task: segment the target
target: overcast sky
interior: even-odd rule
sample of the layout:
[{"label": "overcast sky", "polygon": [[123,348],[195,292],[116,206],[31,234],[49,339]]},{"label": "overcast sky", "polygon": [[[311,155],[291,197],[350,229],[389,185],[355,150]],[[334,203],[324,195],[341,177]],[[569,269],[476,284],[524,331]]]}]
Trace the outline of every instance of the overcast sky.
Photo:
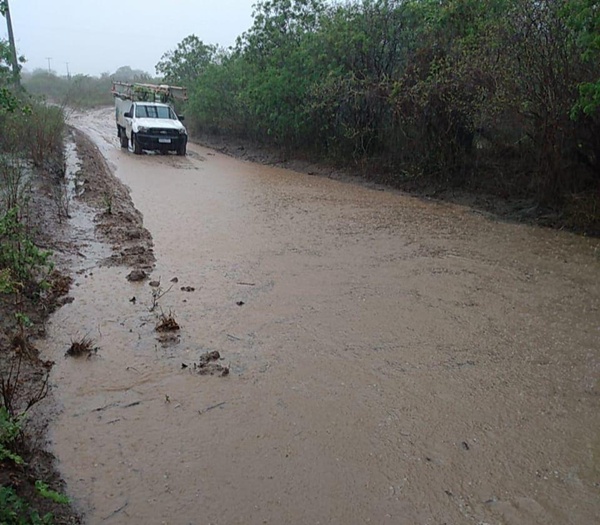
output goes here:
[{"label": "overcast sky", "polygon": [[[61,75],[65,75],[68,61],[71,74],[85,74],[98,75],[104,72],[114,72],[118,67],[126,65],[155,74],[154,66],[165,52],[176,47],[180,40],[193,33],[206,43],[217,44],[227,47],[234,44],[236,37],[252,25],[252,6],[256,0],[9,0],[18,54],[26,56],[25,69],[48,68],[47,56],[51,58],[51,68]],[[8,38],[4,18],[0,16],[0,38]]]}]

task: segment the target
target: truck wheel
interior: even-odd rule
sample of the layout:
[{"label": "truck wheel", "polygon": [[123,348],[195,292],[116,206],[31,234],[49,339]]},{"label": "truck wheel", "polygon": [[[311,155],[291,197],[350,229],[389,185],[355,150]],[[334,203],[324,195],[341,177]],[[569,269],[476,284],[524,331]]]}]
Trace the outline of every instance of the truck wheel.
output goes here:
[{"label": "truck wheel", "polygon": [[133,153],[139,156],[142,152],[142,150],[141,146],[138,141],[137,138],[136,134],[132,132],[132,143]]},{"label": "truck wheel", "polygon": [[127,148],[128,146],[128,140],[127,138],[125,129],[119,127],[119,132],[120,144],[121,148]]},{"label": "truck wheel", "polygon": [[183,143],[177,150],[177,155],[181,156],[185,156],[186,154],[186,143]]}]

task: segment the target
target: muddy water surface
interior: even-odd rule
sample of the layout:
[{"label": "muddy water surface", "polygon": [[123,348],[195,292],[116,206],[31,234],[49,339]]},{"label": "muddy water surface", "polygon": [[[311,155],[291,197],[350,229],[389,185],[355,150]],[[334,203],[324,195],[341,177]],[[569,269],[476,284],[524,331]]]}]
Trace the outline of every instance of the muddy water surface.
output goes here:
[{"label": "muddy water surface", "polygon": [[[239,161],[193,145],[189,157],[137,156],[118,147],[110,109],[74,118],[77,125],[94,139],[120,179],[128,185],[154,239],[157,264],[153,276],[167,293],[159,300],[159,310],[173,313],[182,327],[179,340],[165,346],[156,339],[151,287],[125,281],[129,268],[88,267],[76,277],[72,302],[53,316],[45,353],[57,360],[53,375],[55,393],[64,408],[52,430],[53,447],[71,492],[91,523],[174,524],[386,524],[591,524],[600,522],[600,255],[598,242],[564,233],[491,221],[468,209]],[[227,378],[197,375],[192,364],[208,350],[218,350],[232,370]],[[96,357],[80,360],[61,358],[72,338],[90,333],[100,347]]]}]

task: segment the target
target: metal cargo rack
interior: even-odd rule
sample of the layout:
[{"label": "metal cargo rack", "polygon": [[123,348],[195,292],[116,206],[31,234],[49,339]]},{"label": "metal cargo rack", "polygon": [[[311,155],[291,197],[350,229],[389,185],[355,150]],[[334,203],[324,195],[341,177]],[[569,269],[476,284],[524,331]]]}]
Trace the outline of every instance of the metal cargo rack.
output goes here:
[{"label": "metal cargo rack", "polygon": [[167,102],[174,101],[187,101],[187,89],[183,87],[164,85],[158,85],[142,83],[129,83],[117,81],[113,81],[111,91],[114,96],[122,99],[126,99],[134,101]]}]

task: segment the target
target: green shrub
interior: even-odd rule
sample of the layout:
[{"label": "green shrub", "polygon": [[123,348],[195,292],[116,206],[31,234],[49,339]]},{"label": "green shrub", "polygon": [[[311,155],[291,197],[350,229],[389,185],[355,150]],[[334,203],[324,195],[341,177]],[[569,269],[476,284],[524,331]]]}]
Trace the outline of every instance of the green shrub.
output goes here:
[{"label": "green shrub", "polygon": [[49,488],[48,484],[38,479],[35,483],[35,487],[41,496],[52,501],[56,503],[63,504],[69,504],[70,502],[69,498],[65,495],[53,490]]},{"label": "green shrub", "polygon": [[53,516],[49,513],[41,517],[38,512],[30,507],[28,503],[17,495],[11,487],[0,486],[0,524],[5,525],[53,525]]},{"label": "green shrub", "polygon": [[20,455],[14,452],[12,449],[22,430],[20,418],[15,418],[10,415],[6,407],[2,406],[0,409],[0,462],[8,459],[19,465],[23,464],[24,462]]},{"label": "green shrub", "polygon": [[53,167],[58,161],[62,161],[64,145],[63,138],[66,127],[64,112],[61,107],[48,105],[41,101],[33,100],[27,102],[26,109],[22,111],[17,111],[0,115],[0,126],[3,130],[0,140],[0,150],[7,152],[23,155],[37,167]]},{"label": "green shrub", "polygon": [[40,273],[44,274],[49,272],[52,268],[52,264],[49,260],[51,252],[39,249],[33,242],[28,234],[25,226],[19,219],[19,208],[12,208],[0,218],[0,269],[9,269],[14,279],[19,280],[24,284],[35,282],[39,284],[44,282],[43,276],[40,280]]}]

